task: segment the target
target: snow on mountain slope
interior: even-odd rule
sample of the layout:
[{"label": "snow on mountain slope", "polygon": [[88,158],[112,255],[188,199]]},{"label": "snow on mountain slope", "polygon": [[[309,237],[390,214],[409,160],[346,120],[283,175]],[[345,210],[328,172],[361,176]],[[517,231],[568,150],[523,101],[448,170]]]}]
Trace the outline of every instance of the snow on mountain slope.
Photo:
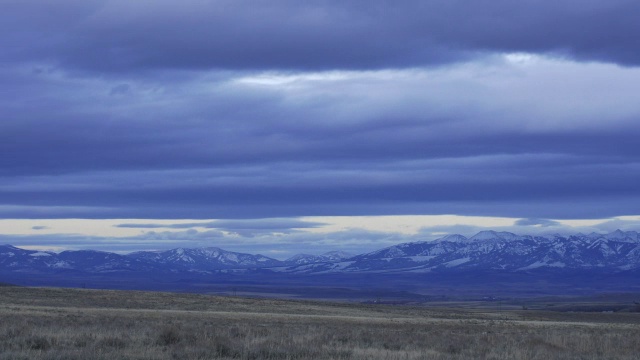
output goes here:
[{"label": "snow on mountain slope", "polygon": [[302,265],[320,263],[331,263],[340,262],[345,260],[353,256],[352,254],[342,251],[331,251],[320,255],[300,254],[295,255],[284,261],[288,265]]},{"label": "snow on mountain slope", "polygon": [[297,254],[285,260],[285,262],[289,265],[303,265],[317,263],[325,261],[321,256],[308,254]]},{"label": "snow on mountain slope", "polygon": [[482,269],[514,271],[520,271],[545,268],[598,269],[617,271],[640,267],[640,243],[636,232],[624,232],[618,231],[604,235],[599,234],[563,236],[559,235],[547,236],[522,236],[506,232],[483,231],[469,238],[459,235],[449,235],[434,241],[407,243],[400,244],[351,258],[352,263],[339,271],[356,272],[376,272],[385,271],[396,272],[404,270],[413,271],[417,269],[435,271]]},{"label": "snow on mountain slope", "polygon": [[340,261],[345,260],[353,256],[353,254],[342,251],[330,251],[320,255],[320,256],[327,261]]},{"label": "snow on mountain slope", "polygon": [[515,271],[536,271],[544,269],[556,269],[593,270],[614,272],[640,269],[640,238],[638,232],[618,230],[608,234],[577,234],[568,236],[558,235],[542,236],[518,235],[506,232],[484,231],[468,238],[461,235],[449,235],[434,241],[423,241],[399,244],[368,253],[354,256],[343,252],[332,251],[319,255],[300,254],[283,261],[263,256],[226,251],[215,247],[193,249],[181,248],[163,251],[145,251],[123,255],[105,252],[87,250],[56,253],[22,249],[8,245],[0,245],[0,271],[40,272],[53,271],[80,271],[93,273],[126,271],[149,272],[207,272],[234,270],[250,271],[260,269],[267,271],[297,273],[358,273],[362,272],[383,273],[467,271],[480,270]]},{"label": "snow on mountain slope", "polygon": [[134,259],[142,259],[169,267],[194,270],[205,271],[220,269],[258,267],[276,266],[283,264],[280,261],[260,255],[256,255],[226,251],[215,247],[192,249],[180,248],[164,251],[148,251],[132,253],[127,256]]}]

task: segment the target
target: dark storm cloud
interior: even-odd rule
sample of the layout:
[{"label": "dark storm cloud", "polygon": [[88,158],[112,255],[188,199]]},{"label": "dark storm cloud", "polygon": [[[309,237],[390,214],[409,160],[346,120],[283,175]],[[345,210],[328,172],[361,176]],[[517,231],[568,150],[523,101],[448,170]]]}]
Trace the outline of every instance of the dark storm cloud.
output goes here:
[{"label": "dark storm cloud", "polygon": [[[0,149],[6,156],[0,157],[0,198],[5,206],[0,212],[5,217],[178,218],[237,218],[313,215],[388,214],[433,214],[444,213],[534,217],[603,217],[637,213],[640,149],[637,145],[638,122],[628,121],[625,114],[567,124],[564,113],[541,101],[515,110],[503,111],[501,119],[491,119],[484,109],[469,111],[463,107],[452,114],[442,114],[417,100],[404,106],[380,107],[386,96],[385,92],[370,99],[358,93],[350,99],[367,109],[362,113],[334,98],[324,99],[320,108],[299,103],[285,95],[223,87],[207,94],[195,89],[208,83],[176,83],[174,87],[147,94],[151,82],[141,82],[130,89],[133,99],[109,100],[111,85],[84,80],[27,78],[35,84],[17,80],[24,88],[2,100],[6,117],[0,124]],[[549,116],[559,123],[529,132],[523,126],[539,126],[537,121],[520,123],[529,112],[547,106],[554,108]],[[442,106],[453,106],[462,100],[455,95],[441,100]],[[39,104],[27,113],[14,104],[21,102]],[[366,84],[373,94],[388,84]],[[240,232],[240,224],[217,224]],[[492,99],[507,99],[511,94],[497,93]],[[487,100],[487,107],[502,106],[499,101]],[[46,88],[55,85],[64,95],[58,95]],[[403,115],[369,115],[369,111]],[[352,117],[334,119],[345,111]],[[350,96],[336,86],[335,92]],[[580,200],[589,204],[576,207]],[[406,96],[414,96],[411,88]],[[607,108],[608,103],[594,109]]]},{"label": "dark storm cloud", "polygon": [[[630,1],[593,2],[491,1],[362,2],[350,1],[297,2],[187,1],[179,5],[166,1],[67,1],[55,3],[28,0],[5,2],[0,17],[0,199],[0,218],[138,218],[185,219],[298,217],[307,215],[460,214],[543,218],[606,217],[637,213],[640,147],[639,69],[595,62],[635,65],[638,60],[638,4]],[[248,236],[317,226],[283,220],[279,223],[241,222],[199,224]],[[530,53],[554,54],[565,58],[537,56]],[[529,52],[506,57],[502,52]]]},{"label": "dark storm cloud", "polygon": [[[540,171],[509,167],[497,161],[479,169],[460,168],[442,169],[435,168],[396,174],[391,170],[384,174],[384,183],[380,183],[375,174],[351,179],[346,175],[324,176],[329,182],[308,180],[301,185],[295,171],[285,173],[292,178],[279,185],[263,185],[259,179],[244,179],[237,184],[230,183],[206,186],[200,185],[189,186],[178,180],[156,189],[133,188],[112,188],[107,176],[99,189],[77,190],[42,190],[0,191],[0,196],[6,203],[19,203],[37,208],[44,206],[54,207],[63,204],[90,207],[99,203],[106,211],[93,213],[87,212],[85,216],[107,217],[194,218],[262,217],[269,214],[281,216],[318,215],[450,213],[472,215],[476,214],[524,217],[604,217],[635,213],[638,199],[636,185],[640,180],[640,172],[622,166],[602,173],[596,166],[593,170],[579,167],[559,167]],[[283,224],[269,224],[217,223],[210,226],[239,231],[262,226],[271,229]],[[439,179],[430,174],[450,171],[459,179]],[[262,177],[278,176],[268,171]],[[288,224],[295,227],[309,224]],[[67,213],[61,210],[61,217]],[[142,180],[134,175],[133,179]]]},{"label": "dark storm cloud", "polygon": [[[554,99],[535,99],[547,89],[496,91],[486,86],[470,93],[466,83],[448,90],[439,84],[429,84],[429,79],[408,84],[408,89],[386,89],[393,81],[364,81],[357,86],[366,88],[366,92],[340,82],[322,89],[302,89],[293,94],[241,86],[227,82],[185,79],[167,83],[153,80],[139,81],[129,87],[126,96],[109,96],[120,81],[69,78],[62,75],[33,75],[8,70],[0,73],[4,81],[6,94],[0,101],[3,111],[0,135],[0,175],[48,175],[81,171],[206,168],[216,167],[221,175],[230,175],[228,166],[270,166],[275,163],[334,163],[345,168],[353,167],[352,162],[386,161],[475,157],[490,154],[521,154],[544,153],[583,157],[584,163],[619,161],[638,158],[640,150],[636,145],[639,123],[634,120],[633,93],[637,86],[625,84],[623,79],[590,96],[615,99],[585,110],[553,103]],[[533,117],[532,126],[537,126],[536,116],[558,123],[558,128],[524,131],[519,124],[525,117]],[[508,108],[511,95],[522,92],[514,102],[530,97],[534,100],[517,108]],[[559,93],[558,98],[585,93],[578,84]],[[586,112],[585,119],[564,125],[576,111]],[[566,159],[553,156],[539,161],[541,167]],[[487,109],[505,107],[498,119]],[[543,107],[549,107],[548,113],[534,114]],[[398,103],[383,104],[396,97]],[[549,79],[551,87],[559,80]],[[469,102],[487,102],[480,106]],[[580,100],[568,99],[567,104]],[[439,107],[456,109],[443,111]]]},{"label": "dark storm cloud", "polygon": [[358,1],[183,1],[178,5],[172,1],[67,1],[54,3],[34,0],[4,2],[0,22],[0,40],[3,50],[0,60],[26,62],[48,62],[70,69],[112,72],[124,72],[157,69],[294,69],[298,70],[398,68],[455,62],[491,52],[519,52],[556,53],[582,60],[608,61],[620,64],[637,65],[640,61],[640,47],[638,43],[640,4],[633,0],[587,1],[563,0],[551,2],[538,0],[512,1],[508,0],[414,1],[392,2],[384,0]]}]

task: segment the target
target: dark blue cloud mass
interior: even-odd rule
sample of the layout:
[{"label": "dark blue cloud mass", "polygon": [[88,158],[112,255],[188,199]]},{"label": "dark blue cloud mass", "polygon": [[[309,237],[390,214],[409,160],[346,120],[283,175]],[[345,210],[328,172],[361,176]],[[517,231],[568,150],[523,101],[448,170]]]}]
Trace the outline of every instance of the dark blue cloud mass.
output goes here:
[{"label": "dark blue cloud mass", "polygon": [[[640,171],[640,100],[639,3],[632,1],[380,1],[183,1],[45,1],[6,1],[0,13],[0,192],[0,218],[92,218],[221,219],[278,218],[317,215],[452,214],[522,217],[522,225],[555,225],[538,219],[599,218],[638,214]],[[211,227],[249,235],[264,230],[290,231],[319,225],[284,219],[281,223],[215,223]]]},{"label": "dark blue cloud mass", "polygon": [[292,70],[363,69],[410,67],[455,62],[494,52],[558,53],[585,61],[606,61],[635,66],[640,60],[640,53],[637,38],[640,28],[637,21],[640,5],[633,0],[586,1],[562,0],[551,2],[535,0],[512,1],[508,0],[440,0],[391,2],[386,0],[306,1],[277,0],[273,1],[183,1],[178,5],[173,1],[76,0],[52,3],[40,0],[6,1],[0,18],[4,61],[50,61],[60,66],[79,70],[105,72],[132,72],[156,69],[287,69]]}]

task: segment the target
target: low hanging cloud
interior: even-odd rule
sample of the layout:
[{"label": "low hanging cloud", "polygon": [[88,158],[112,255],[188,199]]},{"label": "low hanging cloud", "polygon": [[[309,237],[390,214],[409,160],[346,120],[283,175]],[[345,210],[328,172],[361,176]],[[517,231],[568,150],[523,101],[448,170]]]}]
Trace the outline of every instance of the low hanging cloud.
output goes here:
[{"label": "low hanging cloud", "polygon": [[289,234],[295,232],[299,232],[304,229],[316,228],[325,225],[325,223],[300,220],[291,218],[269,218],[267,219],[226,220],[220,220],[205,222],[182,223],[172,224],[164,224],[150,223],[144,224],[128,223],[115,225],[116,227],[125,228],[154,229],[190,229],[199,228],[214,229],[228,232],[245,237],[252,237],[264,234],[272,234],[276,233],[283,234]]},{"label": "low hanging cloud", "polygon": [[547,227],[554,226],[558,226],[561,224],[557,221],[546,219],[530,218],[526,218],[524,219],[520,219],[515,222],[515,225],[522,226],[538,226]]},{"label": "low hanging cloud", "polygon": [[[580,232],[587,234],[594,232],[603,234],[619,229],[626,231],[640,231],[640,226],[637,220],[620,218],[597,222],[587,225],[569,225],[556,221],[540,221],[540,219],[523,219],[512,226],[449,225],[427,226],[414,233],[403,233],[395,231],[375,231],[357,227],[333,231],[313,232],[303,230],[290,232],[278,230],[274,232],[264,231],[255,228],[255,224],[248,227],[247,233],[222,231],[218,229],[197,230],[191,229],[152,230],[137,235],[116,237],[100,236],[89,236],[78,234],[46,234],[20,235],[0,234],[0,243],[6,243],[21,247],[44,249],[88,249],[114,251],[124,253],[145,250],[165,250],[179,248],[217,247],[230,251],[253,253],[261,253],[268,256],[284,259],[298,253],[320,254],[332,250],[338,250],[356,254],[364,253],[407,242],[432,241],[450,234],[459,234],[470,237],[479,232],[487,230],[506,231],[521,235],[547,236],[557,234],[570,235]],[[131,224],[150,228],[146,224]],[[537,226],[544,222],[547,226]]]},{"label": "low hanging cloud", "polygon": [[178,248],[218,247],[230,251],[250,253],[261,253],[265,255],[284,259],[299,253],[321,254],[333,250],[344,251],[355,254],[376,250],[382,247],[394,245],[406,241],[413,241],[418,238],[407,235],[374,231],[369,231],[362,229],[352,229],[328,233],[295,232],[283,235],[279,234],[266,233],[245,235],[241,234],[225,234],[217,230],[198,231],[191,229],[183,231],[150,231],[139,235],[126,237],[116,237],[85,236],[77,234],[15,235],[6,235],[0,234],[0,243],[9,243],[15,246],[20,247],[48,249],[69,249],[73,250],[84,249],[103,250],[127,253],[136,251],[163,250]]},{"label": "low hanging cloud", "polygon": [[34,226],[33,225],[32,230],[45,230],[49,228],[46,226]]}]

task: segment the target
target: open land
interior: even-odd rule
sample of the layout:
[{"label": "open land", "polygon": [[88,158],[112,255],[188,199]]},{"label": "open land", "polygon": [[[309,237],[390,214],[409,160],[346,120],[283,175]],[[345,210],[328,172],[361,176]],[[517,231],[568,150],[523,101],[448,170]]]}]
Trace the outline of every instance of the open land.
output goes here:
[{"label": "open land", "polygon": [[640,312],[565,312],[545,310],[541,303],[528,303],[537,310],[511,304],[503,307],[487,306],[447,307],[446,303],[416,306],[289,300],[156,292],[47,288],[0,287],[0,359],[344,359],[636,359],[640,349]]}]

